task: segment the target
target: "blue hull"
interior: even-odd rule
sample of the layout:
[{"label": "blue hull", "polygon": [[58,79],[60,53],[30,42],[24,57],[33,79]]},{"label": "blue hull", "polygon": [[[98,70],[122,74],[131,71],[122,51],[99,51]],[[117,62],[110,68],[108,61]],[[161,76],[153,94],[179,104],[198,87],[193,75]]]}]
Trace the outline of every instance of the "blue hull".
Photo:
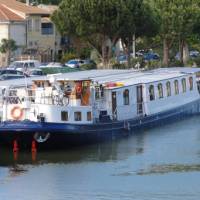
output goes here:
[{"label": "blue hull", "polygon": [[31,143],[34,139],[38,142],[37,144],[38,148],[42,149],[51,148],[60,148],[77,145],[86,144],[103,141],[106,139],[120,136],[126,136],[134,132],[139,129],[142,129],[164,124],[169,123],[169,122],[179,120],[195,114],[198,114],[200,110],[200,102],[199,100],[174,109],[159,113],[153,115],[140,117],[124,121],[113,121],[106,123],[99,123],[88,125],[83,125],[67,124],[39,122],[25,121],[8,121],[0,123],[0,142],[7,145],[7,146],[11,146],[14,140],[18,141],[20,146],[24,148],[31,148]]}]

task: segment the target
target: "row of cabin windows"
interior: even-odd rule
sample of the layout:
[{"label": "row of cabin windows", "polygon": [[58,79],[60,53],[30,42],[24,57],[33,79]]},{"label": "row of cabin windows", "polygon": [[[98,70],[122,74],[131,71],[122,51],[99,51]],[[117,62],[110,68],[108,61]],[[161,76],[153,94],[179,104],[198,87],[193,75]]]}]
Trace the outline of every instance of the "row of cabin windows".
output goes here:
[{"label": "row of cabin windows", "polygon": [[[155,98],[154,85],[150,85],[149,88],[149,93],[150,101],[155,100]],[[163,85],[164,84],[160,83],[157,85],[158,93],[158,98],[162,98],[164,97],[163,94]],[[166,96],[168,97],[172,95],[171,88],[171,82],[169,81],[167,82],[166,83]],[[178,80],[175,80],[173,84],[174,84],[174,89],[175,91],[174,90],[175,95],[178,95],[179,93],[179,89]],[[185,93],[186,91],[186,79],[184,78],[182,79],[181,80],[182,88],[182,92]],[[190,91],[193,90],[193,77],[189,77],[189,87]]]},{"label": "row of cabin windows", "polygon": [[[61,120],[64,121],[69,121],[69,116],[67,111],[61,111]],[[82,113],[78,111],[76,112],[74,112],[74,121],[82,121]],[[87,121],[91,121],[92,120],[92,116],[91,112],[87,112]]]}]

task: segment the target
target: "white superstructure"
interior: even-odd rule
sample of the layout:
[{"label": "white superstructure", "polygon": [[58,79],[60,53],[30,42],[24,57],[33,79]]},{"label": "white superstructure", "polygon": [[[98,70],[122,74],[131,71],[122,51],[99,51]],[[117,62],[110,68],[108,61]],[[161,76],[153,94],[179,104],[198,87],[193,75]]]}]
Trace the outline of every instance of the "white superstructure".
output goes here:
[{"label": "white superstructure", "polygon": [[172,68],[170,69],[164,68],[155,70],[141,72],[133,70],[97,70],[74,72],[70,73],[39,77],[34,77],[32,87],[26,90],[20,89],[14,89],[7,92],[3,105],[3,120],[25,120],[36,121],[43,120],[47,122],[78,124],[90,124],[99,122],[127,120],[143,116],[148,116],[182,106],[195,101],[199,99],[199,86],[197,80],[197,74],[200,70],[197,68]]}]

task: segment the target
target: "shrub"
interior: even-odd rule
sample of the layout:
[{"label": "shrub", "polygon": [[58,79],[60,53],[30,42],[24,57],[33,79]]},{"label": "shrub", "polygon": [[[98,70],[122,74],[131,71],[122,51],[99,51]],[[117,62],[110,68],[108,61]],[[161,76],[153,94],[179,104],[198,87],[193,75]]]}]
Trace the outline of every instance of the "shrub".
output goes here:
[{"label": "shrub", "polygon": [[85,59],[90,58],[91,50],[91,48],[82,48],[79,53],[80,60],[81,59]]},{"label": "shrub", "polygon": [[147,69],[152,69],[159,68],[163,65],[161,65],[161,61],[159,60],[153,60],[146,62],[145,67]]},{"label": "shrub", "polygon": [[174,60],[169,63],[169,67],[183,67],[183,63],[179,60]]},{"label": "shrub", "polygon": [[[193,64],[195,63],[197,67],[200,67],[200,57],[197,57],[193,59],[192,58]],[[193,65],[192,64],[192,66],[193,66]]]},{"label": "shrub", "polygon": [[98,68],[97,67],[96,63],[91,63],[89,64],[85,64],[81,65],[81,69],[86,70],[90,70]]},{"label": "shrub", "polygon": [[61,61],[63,63],[64,63],[72,59],[78,58],[76,57],[78,56],[74,53],[70,53],[72,52],[68,53],[67,53],[62,56]]},{"label": "shrub", "polygon": [[47,68],[42,68],[43,73],[46,74],[52,74],[61,73],[65,73],[77,71],[79,70],[77,69],[66,67],[45,67]]}]

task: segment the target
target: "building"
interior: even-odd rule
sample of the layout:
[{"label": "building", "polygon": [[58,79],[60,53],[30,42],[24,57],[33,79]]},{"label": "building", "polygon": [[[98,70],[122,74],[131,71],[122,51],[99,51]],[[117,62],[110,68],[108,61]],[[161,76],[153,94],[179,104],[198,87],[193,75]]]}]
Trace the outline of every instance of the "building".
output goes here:
[{"label": "building", "polygon": [[[27,55],[34,56],[44,62],[55,60],[55,57],[61,50],[60,44],[61,38],[58,32],[56,31],[55,26],[50,20],[50,16],[56,8],[55,6],[43,6],[37,7],[24,4],[15,0],[0,0],[0,42],[3,38],[8,39],[12,39],[16,41],[18,48],[11,56],[16,59],[20,59],[21,55],[25,54]],[[4,66],[7,65],[7,55],[0,55],[0,66]]]}]

